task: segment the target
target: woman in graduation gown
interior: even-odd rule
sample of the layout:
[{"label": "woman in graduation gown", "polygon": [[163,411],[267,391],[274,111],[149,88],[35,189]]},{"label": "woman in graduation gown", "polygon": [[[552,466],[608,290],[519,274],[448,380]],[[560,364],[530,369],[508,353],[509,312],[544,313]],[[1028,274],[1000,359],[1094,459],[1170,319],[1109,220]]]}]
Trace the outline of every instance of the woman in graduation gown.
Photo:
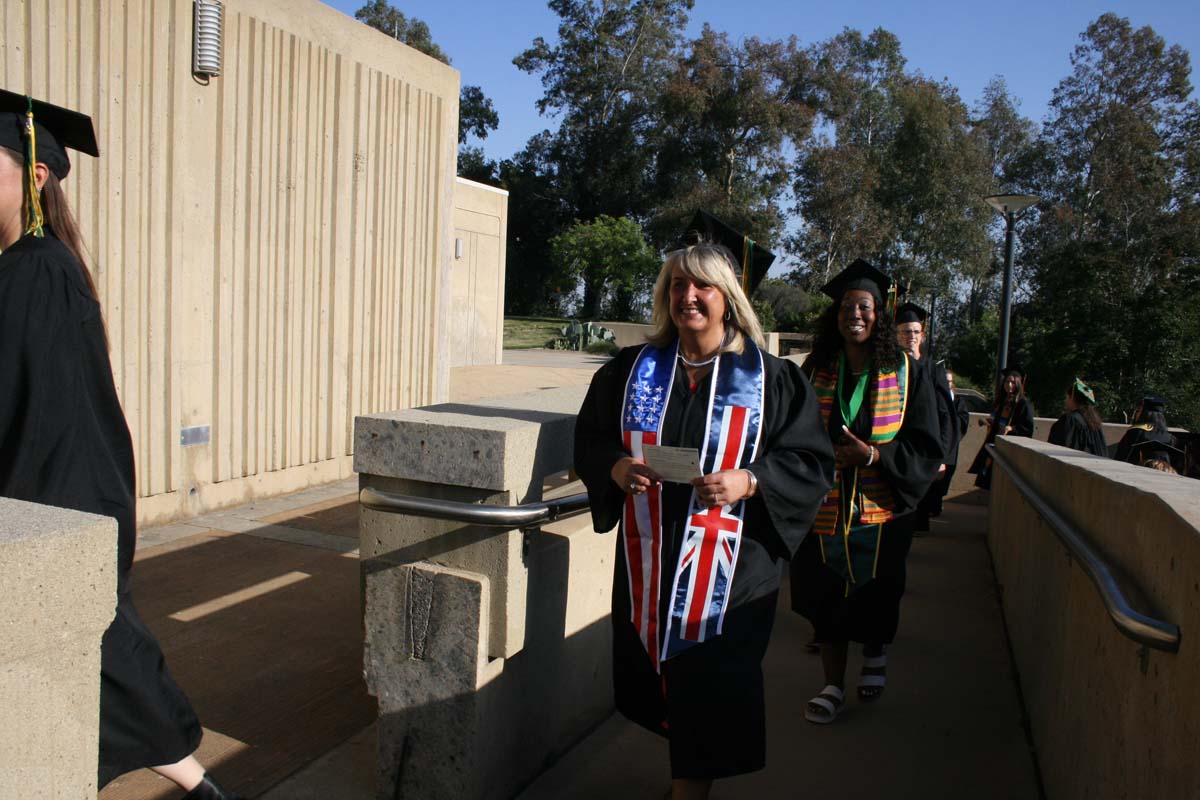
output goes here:
[{"label": "woman in graduation gown", "polygon": [[849,641],[862,642],[864,659],[857,692],[861,701],[878,700],[886,681],[886,646],[895,636],[906,579],[905,563],[914,532],[914,511],[933,481],[944,458],[933,386],[912,358],[899,348],[886,302],[891,279],[860,258],[822,289],[835,301],[821,318],[813,349],[803,366],[818,396],[823,425],[834,445],[838,470],[833,489],[823,501],[813,529],[791,563],[792,608],[810,621],[820,650],[826,686],[806,705],[805,718],[814,723],[831,723],[843,708]]},{"label": "woman in graduation gown", "polygon": [[[669,254],[654,286],[653,332],[647,345],[626,348],[596,373],[577,419],[574,466],[588,489],[595,530],[606,533],[620,522],[613,590],[614,682],[617,707],[625,716],[669,740],[673,798],[706,797],[713,779],[761,769],[765,762],[765,718],[761,663],[773,624],[782,560],[791,557],[810,526],[832,477],[833,453],[819,421],[815,396],[795,364],[762,353],[762,329],[736,277],[732,253],[724,247],[700,243]],[[648,443],[696,451],[704,475],[686,483],[664,481],[645,461],[643,449]]]},{"label": "woman in graduation gown", "polygon": [[1133,463],[1139,463],[1138,453],[1144,450],[1138,447],[1150,441],[1172,448],[1176,445],[1175,439],[1169,431],[1165,417],[1165,399],[1158,395],[1149,394],[1144,396],[1135,411],[1133,423],[1118,443],[1114,458],[1118,460]]},{"label": "woman in graduation gown", "polygon": [[1067,411],[1057,419],[1051,428],[1048,438],[1049,443],[1063,446],[1103,457],[1108,457],[1107,445],[1103,435],[1103,423],[1096,410],[1094,392],[1077,377],[1067,392],[1065,400]]},{"label": "woman in graduation gown", "polygon": [[976,475],[975,486],[989,491],[993,464],[986,447],[993,443],[997,435],[1007,435],[1032,437],[1035,425],[1033,408],[1024,394],[1024,374],[1017,366],[1008,366],[1002,372],[998,382],[992,412],[986,423],[981,420],[979,424],[988,426],[984,441],[967,472]]},{"label": "woman in graduation gown", "polygon": [[[193,709],[167,671],[159,645],[135,611],[129,585],[135,545],[134,463],[130,436],[114,385],[103,322],[94,284],[84,263],[82,241],[59,182],[71,167],[64,147],[98,155],[90,118],[9,92],[0,93],[0,387],[0,495],[113,517],[118,521],[116,614],[102,639],[98,786],[126,772],[148,766],[182,786],[190,800],[231,798],[192,756],[203,733]],[[29,124],[37,136],[30,142]]]}]

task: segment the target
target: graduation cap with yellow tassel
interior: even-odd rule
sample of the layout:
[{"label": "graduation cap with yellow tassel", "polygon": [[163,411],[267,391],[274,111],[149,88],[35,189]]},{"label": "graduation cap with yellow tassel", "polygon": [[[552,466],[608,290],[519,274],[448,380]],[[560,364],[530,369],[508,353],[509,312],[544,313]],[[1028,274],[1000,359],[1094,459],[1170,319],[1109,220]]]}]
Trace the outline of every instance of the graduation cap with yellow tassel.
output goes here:
[{"label": "graduation cap with yellow tassel", "polygon": [[27,216],[26,234],[42,237],[44,221],[36,181],[35,165],[42,162],[59,179],[66,178],[71,166],[66,150],[70,148],[95,157],[99,154],[91,118],[83,114],[6,90],[0,90],[0,146],[22,154],[25,173],[25,197]]},{"label": "graduation cap with yellow tassel", "polygon": [[679,246],[684,247],[702,243],[718,244],[726,248],[732,253],[740,271],[740,282],[747,296],[751,296],[768,271],[776,256],[749,237],[706,211],[698,210],[680,241]]}]

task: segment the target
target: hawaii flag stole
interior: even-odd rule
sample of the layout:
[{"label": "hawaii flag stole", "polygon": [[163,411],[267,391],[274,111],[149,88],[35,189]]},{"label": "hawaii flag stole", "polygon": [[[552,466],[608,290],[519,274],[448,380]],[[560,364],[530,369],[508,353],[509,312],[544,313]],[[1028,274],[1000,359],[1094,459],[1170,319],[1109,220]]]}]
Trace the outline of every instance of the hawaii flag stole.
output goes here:
[{"label": "hawaii flag stole", "polygon": [[[655,486],[643,494],[626,497],[622,530],[629,576],[632,620],[656,669],[666,659],[721,632],[729,592],[740,547],[745,501],[714,509],[704,508],[692,491],[683,542],[674,573],[666,632],[659,631],[662,542],[662,488]],[[706,431],[701,456],[704,473],[737,468],[754,460],[760,438],[764,400],[764,364],[758,348],[748,340],[743,354],[722,354],[717,361],[708,399]],[[643,445],[660,443],[662,423],[675,371],[677,344],[661,349],[646,344],[636,360],[627,385],[622,416],[622,433],[626,449],[636,458],[641,458]]]}]

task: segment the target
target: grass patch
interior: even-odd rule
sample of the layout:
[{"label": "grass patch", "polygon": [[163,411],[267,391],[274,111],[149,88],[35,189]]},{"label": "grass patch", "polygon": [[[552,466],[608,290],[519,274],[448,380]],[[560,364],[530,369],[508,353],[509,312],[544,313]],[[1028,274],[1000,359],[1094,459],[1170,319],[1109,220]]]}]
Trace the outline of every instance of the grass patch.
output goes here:
[{"label": "grass patch", "polygon": [[503,348],[508,349],[529,349],[544,348],[549,341],[559,336],[559,329],[568,324],[566,319],[542,317],[505,317],[504,322],[504,337]]}]

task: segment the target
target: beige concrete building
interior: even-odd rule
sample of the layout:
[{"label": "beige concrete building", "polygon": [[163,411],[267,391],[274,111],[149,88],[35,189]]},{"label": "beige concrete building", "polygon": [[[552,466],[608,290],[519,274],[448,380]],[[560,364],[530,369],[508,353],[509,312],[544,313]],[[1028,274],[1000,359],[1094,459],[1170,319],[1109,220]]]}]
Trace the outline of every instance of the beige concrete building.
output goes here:
[{"label": "beige concrete building", "polygon": [[[94,118],[102,158],[79,157],[65,185],[90,251],[108,326],[114,374],[134,439],[141,522],[161,521],[350,475],[353,422],[357,414],[429,404],[447,398],[451,331],[465,326],[483,344],[468,354],[472,359],[495,358],[500,336],[485,337],[482,329],[499,326],[502,288],[506,196],[469,184],[462,193],[482,200],[455,211],[459,73],[313,0],[230,0],[224,3],[222,70],[215,78],[193,76],[193,0],[99,0],[81,3],[24,0],[0,4],[0,85],[88,113]],[[470,270],[454,270],[455,238],[464,239]],[[450,310],[462,274],[462,294],[481,311]]]}]

